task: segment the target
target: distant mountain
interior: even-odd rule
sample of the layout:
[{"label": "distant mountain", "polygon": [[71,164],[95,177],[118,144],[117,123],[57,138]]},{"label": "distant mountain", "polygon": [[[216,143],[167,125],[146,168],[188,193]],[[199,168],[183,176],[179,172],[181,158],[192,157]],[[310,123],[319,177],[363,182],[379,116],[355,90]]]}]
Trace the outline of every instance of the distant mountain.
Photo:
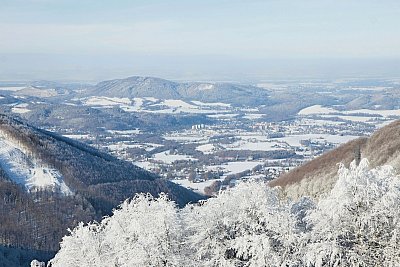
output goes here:
[{"label": "distant mountain", "polygon": [[200,195],[156,176],[128,162],[122,161],[79,142],[33,127],[13,118],[0,114],[0,245],[17,247],[40,251],[56,251],[61,238],[66,232],[67,228],[73,227],[80,221],[98,220],[109,213],[122,201],[140,192],[147,192],[153,195],[157,195],[161,192],[165,192],[181,206],[189,202],[195,202],[203,198]]},{"label": "distant mountain", "polygon": [[104,81],[97,84],[93,89],[88,92],[91,95],[95,94],[100,96],[121,97],[131,98],[138,97],[153,97],[169,99],[176,99],[180,98],[178,91],[179,83],[172,82],[164,79],[148,77],[139,77],[135,76],[129,78]]},{"label": "distant mountain", "polygon": [[112,80],[100,82],[95,86],[87,90],[85,94],[88,96],[98,95],[96,96],[121,97],[131,98],[138,97],[154,97],[160,99],[170,99],[193,100],[208,102],[221,102],[239,105],[259,105],[269,103],[269,94],[268,90],[249,85],[244,85],[232,83],[201,83],[197,82],[183,83],[174,82],[158,78],[148,77],[141,77],[135,76],[130,78]]},{"label": "distant mountain", "polygon": [[348,166],[351,162],[357,158],[360,152],[361,158],[367,158],[371,167],[377,167],[388,164],[394,167],[397,171],[400,170],[400,134],[400,121],[396,121],[376,131],[371,137],[361,137],[342,145],[337,148],[322,155],[299,167],[294,169],[275,180],[269,184],[273,186],[282,186],[290,197],[297,198],[305,195],[318,196],[331,190],[337,178],[338,163],[343,163]]}]

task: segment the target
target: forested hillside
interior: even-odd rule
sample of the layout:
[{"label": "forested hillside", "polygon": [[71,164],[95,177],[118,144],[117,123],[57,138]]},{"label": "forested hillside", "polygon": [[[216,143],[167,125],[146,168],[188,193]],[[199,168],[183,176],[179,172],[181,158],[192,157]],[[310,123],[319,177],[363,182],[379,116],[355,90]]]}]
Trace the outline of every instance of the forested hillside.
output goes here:
[{"label": "forested hillside", "polygon": [[202,197],[193,192],[158,177],[128,162],[122,161],[86,145],[55,134],[32,127],[18,120],[2,115],[0,119],[0,140],[3,146],[0,152],[0,216],[1,220],[0,229],[0,245],[42,251],[58,251],[60,238],[66,234],[67,228],[73,227],[80,221],[100,220],[104,215],[111,214],[112,209],[125,199],[131,197],[136,193],[145,192],[157,196],[162,192],[166,193],[181,206],[189,202],[196,202]]},{"label": "forested hillside", "polygon": [[373,168],[379,166],[386,164],[391,164],[397,171],[400,166],[400,139],[396,137],[400,136],[400,121],[396,121],[376,131],[372,136],[358,138],[320,156],[302,165],[283,175],[277,179],[271,182],[271,186],[280,186],[285,188],[286,194],[291,197],[298,198],[305,195],[316,197],[331,190],[337,179],[338,163],[343,163],[347,166],[358,157],[367,158]]},{"label": "forested hillside", "polygon": [[155,97],[161,99],[171,99],[194,100],[209,102],[219,102],[228,103],[236,105],[251,105],[255,106],[272,102],[269,98],[269,91],[255,86],[247,85],[243,85],[236,83],[206,83],[194,82],[180,83],[153,77],[144,77],[135,76],[122,79],[118,79],[100,82],[94,87],[89,89],[85,94],[91,96],[96,95],[101,96],[124,97],[130,98],[139,97]]}]

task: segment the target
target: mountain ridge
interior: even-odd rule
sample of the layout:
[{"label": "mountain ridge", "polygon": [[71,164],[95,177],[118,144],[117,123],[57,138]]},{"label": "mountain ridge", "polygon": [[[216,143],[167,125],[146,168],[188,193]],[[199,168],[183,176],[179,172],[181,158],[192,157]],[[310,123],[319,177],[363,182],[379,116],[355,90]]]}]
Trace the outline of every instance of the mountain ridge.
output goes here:
[{"label": "mountain ridge", "polygon": [[237,83],[222,83],[200,82],[175,82],[159,78],[151,77],[132,76],[127,78],[110,80],[101,82],[86,91],[85,95],[90,96],[97,95],[97,96],[120,97],[132,98],[139,97],[156,97],[160,99],[168,99],[193,100],[209,102],[221,102],[239,105],[255,105],[266,104],[269,100],[269,91],[252,85],[244,85]]},{"label": "mountain ridge", "polygon": [[[59,242],[69,228],[75,227],[79,221],[87,222],[100,219],[104,216],[109,215],[114,208],[124,200],[142,192],[157,196],[161,191],[165,193],[181,207],[189,202],[196,202],[204,197],[171,182],[163,179],[134,165],[97,150],[87,145],[32,126],[22,121],[6,115],[0,114],[0,140],[4,140],[13,145],[13,150],[0,151],[9,157],[0,157],[0,217],[3,221],[0,225],[0,245],[39,251],[58,251]],[[51,179],[55,171],[59,174],[56,178],[65,183],[72,193],[63,194],[48,183],[38,184],[32,187],[27,187],[27,182],[32,182],[33,177],[40,175],[40,179]],[[18,182],[14,176],[17,166],[29,168],[22,173],[27,177],[19,177]],[[7,165],[11,159],[13,164]]]}]

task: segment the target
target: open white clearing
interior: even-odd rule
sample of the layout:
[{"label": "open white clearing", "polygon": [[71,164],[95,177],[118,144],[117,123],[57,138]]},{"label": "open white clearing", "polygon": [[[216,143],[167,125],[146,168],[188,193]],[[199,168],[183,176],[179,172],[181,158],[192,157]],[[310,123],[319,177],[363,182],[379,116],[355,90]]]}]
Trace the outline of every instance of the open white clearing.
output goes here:
[{"label": "open white clearing", "polygon": [[301,135],[291,135],[280,138],[276,138],[275,140],[285,142],[289,145],[293,147],[298,147],[302,146],[299,141],[306,140],[316,141],[323,142],[327,142],[335,144],[340,144],[345,143],[354,139],[359,138],[359,136],[343,136],[339,135],[321,134],[305,134]]},{"label": "open white clearing", "polygon": [[204,154],[210,154],[217,151],[219,149],[213,144],[203,144],[205,145],[201,145],[196,148],[196,150],[202,152]]},{"label": "open white clearing", "polygon": [[70,195],[73,193],[64,182],[61,174],[56,170],[38,163],[35,158],[29,157],[17,143],[7,140],[2,132],[0,132],[0,165],[7,175],[11,179],[16,183],[24,186],[29,191],[46,188],[58,191],[65,195]]},{"label": "open white clearing", "polygon": [[338,111],[332,108],[324,107],[320,105],[314,105],[303,109],[298,112],[298,115],[305,115],[322,114],[327,114],[334,113],[338,112]]},{"label": "open white clearing", "polygon": [[173,180],[171,181],[186,188],[196,191],[201,194],[204,194],[204,188],[209,186],[216,181],[221,181],[224,179],[214,179],[206,181],[200,182],[190,182],[190,181],[186,179],[181,179],[183,180]]},{"label": "open white clearing", "polygon": [[129,98],[124,98],[112,97],[114,98],[106,97],[90,97],[84,101],[86,105],[91,106],[111,106],[125,104],[131,104],[131,100],[127,99]]},{"label": "open white clearing", "polygon": [[243,171],[250,170],[257,166],[262,164],[261,162],[243,161],[237,161],[235,162],[229,162],[224,164],[218,165],[208,166],[207,169],[210,170],[221,170],[221,169],[226,171],[226,174],[235,174],[243,172]]},{"label": "open white clearing", "polygon": [[28,109],[27,108],[28,104],[26,103],[23,103],[16,105],[12,108],[12,112],[14,113],[21,114],[26,113],[32,111]]},{"label": "open white clearing", "polygon": [[167,151],[161,152],[153,155],[154,160],[163,162],[168,164],[172,164],[173,162],[183,160],[187,161],[192,160],[198,160],[188,155],[170,154],[170,152],[168,149]]}]

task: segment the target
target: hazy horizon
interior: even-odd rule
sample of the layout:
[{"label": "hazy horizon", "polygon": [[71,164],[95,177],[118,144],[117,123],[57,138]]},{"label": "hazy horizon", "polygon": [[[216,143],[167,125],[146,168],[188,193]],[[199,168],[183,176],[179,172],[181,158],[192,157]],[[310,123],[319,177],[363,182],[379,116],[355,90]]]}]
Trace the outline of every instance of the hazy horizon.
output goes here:
[{"label": "hazy horizon", "polygon": [[265,1],[210,0],[200,1],[127,1],[61,0],[57,1],[45,0],[0,0],[0,80],[82,80],[95,81],[132,76],[152,76],[175,80],[211,80],[255,81],[273,79],[313,78],[328,79],[347,77],[400,77],[400,35],[398,30],[400,5],[398,1],[389,0],[384,3],[372,0],[360,1],[275,0]]}]

